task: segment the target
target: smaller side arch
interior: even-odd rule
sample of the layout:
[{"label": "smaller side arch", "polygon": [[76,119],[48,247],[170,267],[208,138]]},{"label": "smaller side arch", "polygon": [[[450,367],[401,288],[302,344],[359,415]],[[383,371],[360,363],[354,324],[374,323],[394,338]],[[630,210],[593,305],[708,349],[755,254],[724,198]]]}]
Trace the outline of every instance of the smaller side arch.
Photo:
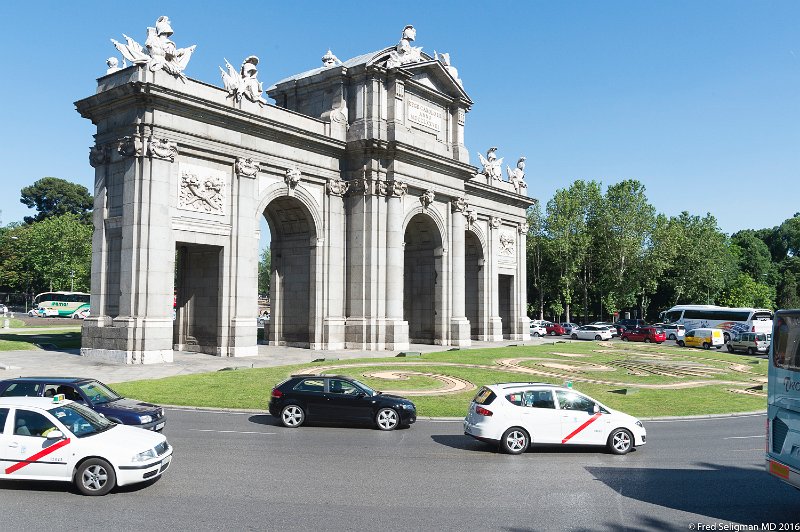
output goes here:
[{"label": "smaller side arch", "polygon": [[404,235],[412,218],[418,214],[423,214],[428,216],[433,220],[439,231],[443,249],[445,252],[447,249],[447,245],[449,232],[447,231],[445,223],[437,209],[432,206],[425,209],[420,206],[416,206],[407,212],[402,227],[402,232]]},{"label": "smaller side arch", "polygon": [[314,223],[315,236],[319,238],[324,235],[321,210],[313,196],[309,193],[300,184],[295,188],[292,195],[289,194],[286,185],[282,183],[274,183],[268,187],[260,196],[255,213],[252,214],[256,221],[260,219],[269,203],[278,198],[285,197],[291,197],[296,199],[305,206],[311,216]]},{"label": "smaller side arch", "polygon": [[467,226],[466,231],[473,233],[477,238],[480,244],[483,258],[487,257],[487,242],[485,234],[479,225],[473,223],[473,224]]}]

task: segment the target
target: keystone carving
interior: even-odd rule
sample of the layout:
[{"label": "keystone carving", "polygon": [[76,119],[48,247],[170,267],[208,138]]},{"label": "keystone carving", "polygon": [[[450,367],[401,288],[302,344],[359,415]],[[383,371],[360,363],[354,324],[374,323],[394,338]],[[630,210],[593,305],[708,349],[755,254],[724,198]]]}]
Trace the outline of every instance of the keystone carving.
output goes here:
[{"label": "keystone carving", "polygon": [[501,219],[498,217],[491,217],[490,221],[491,227],[496,229],[500,227],[501,223]]},{"label": "keystone carving", "polygon": [[301,172],[296,168],[290,168],[286,170],[285,177],[285,181],[290,191],[293,191],[301,180]]},{"label": "keystone carving", "polygon": [[478,218],[477,213],[473,210],[467,210],[463,212],[466,218],[468,226],[472,226],[472,224],[476,223]]},{"label": "keystone carving", "polygon": [[148,156],[153,158],[167,160],[173,163],[178,152],[176,143],[164,138],[157,138],[151,136],[148,140]]},{"label": "keystone carving", "polygon": [[433,203],[435,195],[434,191],[429,189],[419,198],[421,204],[423,209],[427,210],[429,206]]},{"label": "keystone carving", "polygon": [[259,171],[259,165],[250,158],[244,158],[240,157],[236,159],[235,168],[236,174],[243,177],[254,178],[256,177]]}]

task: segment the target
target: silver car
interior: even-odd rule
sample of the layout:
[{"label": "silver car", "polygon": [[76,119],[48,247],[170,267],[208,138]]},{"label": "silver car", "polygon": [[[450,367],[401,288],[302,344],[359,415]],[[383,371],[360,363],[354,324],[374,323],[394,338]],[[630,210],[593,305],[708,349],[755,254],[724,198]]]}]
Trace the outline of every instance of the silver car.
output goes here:
[{"label": "silver car", "polygon": [[763,333],[746,332],[742,333],[734,334],[727,343],[727,348],[729,352],[733,353],[737,351],[745,352],[751,355],[768,352],[770,345],[770,335]]}]

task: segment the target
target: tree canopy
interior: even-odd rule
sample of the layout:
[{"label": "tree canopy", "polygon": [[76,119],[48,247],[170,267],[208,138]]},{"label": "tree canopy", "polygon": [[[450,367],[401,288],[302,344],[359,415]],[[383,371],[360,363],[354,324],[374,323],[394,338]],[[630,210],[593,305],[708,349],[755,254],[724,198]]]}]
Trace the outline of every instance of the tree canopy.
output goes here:
[{"label": "tree canopy", "polygon": [[44,177],[33,184],[21,190],[21,203],[37,210],[37,215],[25,217],[25,222],[30,224],[44,220],[48,218],[69,213],[76,215],[83,223],[91,223],[90,212],[93,206],[94,199],[86,187],[56,177]]}]

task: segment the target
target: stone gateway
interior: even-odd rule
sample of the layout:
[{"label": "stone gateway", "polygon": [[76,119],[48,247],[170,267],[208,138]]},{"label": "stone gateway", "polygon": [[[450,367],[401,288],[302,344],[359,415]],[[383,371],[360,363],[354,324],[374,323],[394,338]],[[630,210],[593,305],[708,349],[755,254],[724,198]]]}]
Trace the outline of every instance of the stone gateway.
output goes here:
[{"label": "stone gateway", "polygon": [[179,48],[173,43],[171,21],[162,16],[143,47],[132,38],[113,43],[131,65],[99,77],[96,94],[75,103],[80,114],[98,127],[89,160],[95,171],[95,189],[91,316],[84,321],[82,355],[119,363],[145,364],[171,361],[174,349],[228,356],[257,355],[257,276],[260,217],[265,217],[270,228],[272,254],[270,343],[319,349],[406,350],[411,342],[467,347],[471,342],[526,338],[528,333],[525,286],[526,210],[532,203],[524,186],[522,164],[504,181],[494,147],[483,171],[471,165],[464,141],[465,116],[473,104],[451,66],[411,45],[417,32],[407,25],[398,44],[341,62],[328,50],[320,67],[277,82],[265,91],[277,104],[265,104],[252,55],[237,69],[226,61],[221,88],[186,77],[184,71],[195,47]]}]

